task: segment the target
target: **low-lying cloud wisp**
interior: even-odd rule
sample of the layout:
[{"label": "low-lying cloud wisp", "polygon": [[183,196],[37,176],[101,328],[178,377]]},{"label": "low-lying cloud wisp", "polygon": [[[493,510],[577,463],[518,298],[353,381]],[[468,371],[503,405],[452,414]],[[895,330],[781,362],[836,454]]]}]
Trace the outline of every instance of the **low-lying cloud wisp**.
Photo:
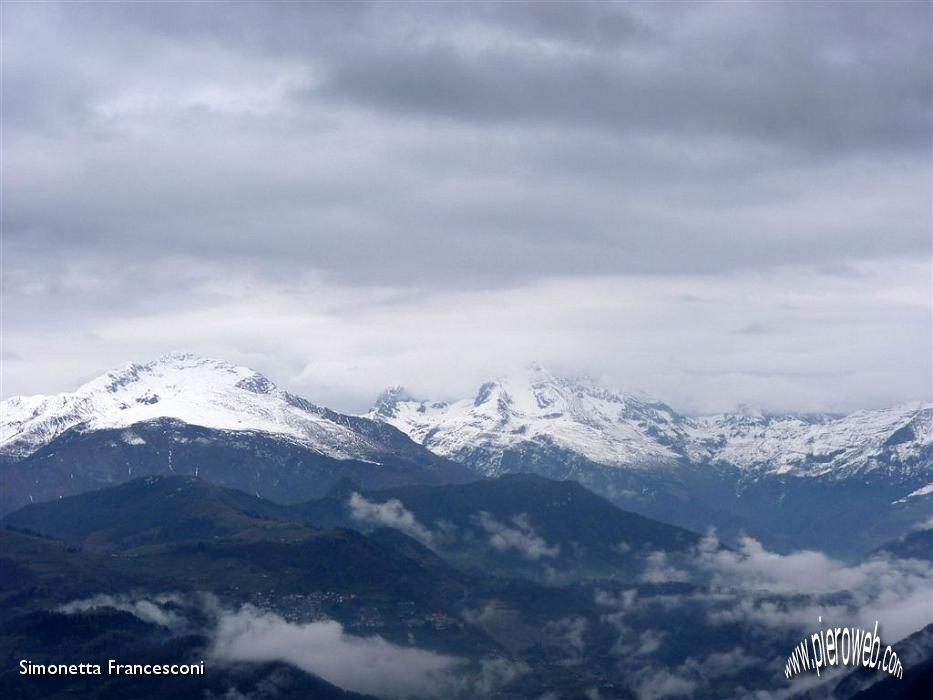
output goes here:
[{"label": "low-lying cloud wisp", "polygon": [[212,648],[213,657],[234,661],[284,661],[346,689],[383,696],[415,697],[434,696],[449,682],[448,673],[465,662],[461,659],[420,649],[397,646],[378,636],[360,637],[347,634],[342,625],[335,621],[292,623],[276,615],[247,605],[235,612],[227,612],[219,618]]},{"label": "low-lying cloud wisp", "polygon": [[492,547],[500,551],[515,550],[523,557],[530,560],[538,560],[544,557],[556,557],[560,551],[560,544],[548,545],[547,541],[540,536],[531,524],[528,515],[524,513],[514,516],[511,521],[516,527],[511,527],[498,521],[489,513],[482,510],[474,520],[484,529],[489,536],[489,542]]},{"label": "low-lying cloud wisp", "polygon": [[347,503],[352,518],[358,522],[397,529],[430,547],[434,542],[434,534],[420,523],[412,512],[406,509],[401,501],[393,498],[383,503],[370,501],[354,491]]}]

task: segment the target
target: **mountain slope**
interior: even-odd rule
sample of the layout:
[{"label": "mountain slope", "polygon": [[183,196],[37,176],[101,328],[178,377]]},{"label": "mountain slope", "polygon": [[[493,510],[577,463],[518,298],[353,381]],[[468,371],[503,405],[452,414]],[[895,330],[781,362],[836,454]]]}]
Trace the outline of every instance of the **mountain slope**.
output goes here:
[{"label": "mountain slope", "polygon": [[884,544],[876,549],[874,553],[888,554],[900,558],[912,558],[933,561],[933,522],[928,522],[926,527],[912,531],[902,537]]},{"label": "mountain slope", "polygon": [[[172,353],[147,364],[129,364],[86,383],[73,392],[51,396],[14,397],[4,402],[0,430],[0,454],[10,458],[24,458],[77,426],[84,432],[130,428],[134,425],[160,419],[172,419],[190,425],[225,431],[247,431],[267,434],[286,439],[335,459],[377,460],[384,448],[378,437],[354,428],[358,420],[328,411],[280,389],[258,372],[220,360],[202,358],[189,354]],[[129,444],[139,444],[140,438],[130,429],[120,436]]]},{"label": "mountain slope", "polygon": [[[481,577],[462,573],[399,530],[378,528],[368,535],[346,529],[310,530],[301,539],[212,537],[134,548],[137,533],[159,530],[159,514],[148,507],[164,498],[163,525],[200,513],[246,515],[232,525],[255,528],[254,516],[279,517],[281,508],[183,477],[109,487],[109,497],[64,499],[43,505],[44,520],[65,532],[71,525],[88,541],[101,532],[125,549],[105,556],[9,530],[0,530],[0,657],[11,670],[0,674],[0,686],[27,697],[165,697],[168,689],[192,697],[200,686],[99,685],[90,678],[60,676],[61,688],[19,682],[15,668],[25,649],[36,662],[102,658],[150,662],[208,658],[212,697],[241,697],[216,685],[230,681],[229,672],[246,678],[234,686],[246,695],[266,697],[257,686],[268,676],[256,662],[227,664],[206,654],[227,620],[258,646],[276,629],[277,649],[310,649],[311,659],[332,656],[344,663],[347,651],[376,644],[377,650],[407,650],[403,657],[378,655],[404,675],[409,652],[439,654],[465,660],[433,697],[523,700],[557,692],[563,697],[644,697],[641,679],[660,668],[692,670],[703,658],[734,660],[740,648],[749,660],[732,675],[698,680],[698,697],[732,697],[760,689],[766,694],[786,690],[780,671],[781,655],[800,639],[796,627],[761,625],[744,607],[789,612],[824,603],[827,597],[759,591],[678,580],[679,561],[655,551],[675,529],[622,513],[577,485],[524,476],[508,476],[465,486],[393,488],[391,495],[363,492],[371,507],[360,512],[394,515],[404,529],[420,523],[438,537],[459,537],[466,551],[484,544],[468,539],[533,544],[542,554],[538,561],[556,567],[565,553],[585,573],[590,542],[612,541],[617,518],[622,532],[655,537],[648,550],[655,568],[645,580],[577,582],[567,587],[489,576],[496,567],[483,568]],[[329,697],[310,686],[299,667],[336,683],[325,667],[298,665],[287,682],[272,688],[287,697]],[[340,506],[358,490],[344,480],[332,490],[332,499]],[[339,624],[344,632],[315,643],[321,625]],[[296,662],[296,655],[278,653],[253,660]],[[380,687],[372,691],[383,697],[411,697]],[[487,530],[490,518],[516,532]],[[500,554],[521,561],[518,549],[509,545]],[[141,514],[138,530],[125,517],[136,510]],[[394,497],[412,509],[391,506]],[[349,668],[364,668],[370,655]],[[403,516],[418,511],[417,521]]]},{"label": "mountain slope", "polygon": [[928,470],[933,459],[933,404],[913,404],[882,410],[857,412],[848,416],[736,414],[694,418],[681,415],[660,401],[607,389],[588,379],[559,378],[535,364],[528,371],[482,385],[475,396],[451,403],[414,400],[398,386],[384,393],[368,416],[393,424],[433,451],[467,462],[490,474],[509,471],[509,455],[531,446],[569,451],[593,463],[609,467],[634,469],[676,465],[684,462],[721,464],[748,472],[808,476],[828,474],[845,477],[879,468],[894,468],[906,476]]},{"label": "mountain slope", "polygon": [[398,386],[384,393],[369,416],[393,424],[430,449],[480,468],[490,476],[507,470],[507,453],[528,444],[568,449],[593,462],[610,466],[641,467],[673,462],[685,457],[686,433],[684,419],[663,403],[609,391],[588,380],[572,380],[555,377],[538,365],[532,365],[525,373],[481,385],[476,396],[451,403],[412,400]]},{"label": "mountain slope", "polygon": [[297,501],[321,495],[344,475],[373,487],[413,483],[437,483],[471,478],[469,470],[412,442],[407,436],[387,424],[333,412],[281,390],[257,372],[221,361],[172,353],[146,365],[128,365],[85,384],[74,392],[55,396],[16,397],[3,401],[0,424],[0,473],[5,487],[0,495],[0,514],[24,504],[74,494],[144,475],[176,473],[198,475],[215,482],[284,501]]},{"label": "mountain slope", "polygon": [[367,531],[383,526],[391,526],[421,541],[454,564],[487,572],[551,580],[605,576],[628,578],[641,571],[647,559],[661,552],[670,557],[691,553],[701,536],[689,531],[624,511],[573,481],[554,481],[534,475],[516,474],[464,484],[402,487],[380,491],[359,492],[346,485],[320,500],[294,506],[290,509],[316,526],[331,527],[339,524]]},{"label": "mountain slope", "polygon": [[[414,400],[398,387],[385,393],[367,416],[393,424],[432,451],[463,461],[477,471],[489,475],[530,471],[550,478],[576,480],[628,510],[701,532],[712,524],[728,542],[744,531],[783,551],[796,550],[808,535],[818,531],[822,540],[812,544],[841,556],[858,556],[907,531],[928,516],[933,491],[933,404],[916,404],[843,416],[736,414],[696,418],[681,415],[659,401],[609,390],[589,380],[560,379],[535,365],[526,372],[483,385],[474,397],[449,403]],[[826,510],[826,497],[832,493],[834,508]]]},{"label": "mountain slope", "polygon": [[112,487],[47,502],[30,504],[0,520],[4,526],[43,534],[94,552],[117,552],[145,545],[222,538],[236,535],[241,538],[293,538],[301,534],[301,527],[293,523],[296,519],[286,507],[235,490],[223,488],[194,477],[171,476],[142,478]]},{"label": "mountain slope", "polygon": [[862,411],[840,417],[826,415],[806,416],[724,415],[690,420],[688,431],[692,439],[691,456],[694,460],[706,460],[734,466],[754,474],[790,474],[798,476],[829,476],[837,478],[848,478],[879,470],[885,470],[906,478],[928,472],[933,458],[933,405],[918,403],[871,411]]},{"label": "mountain slope", "polygon": [[141,581],[132,573],[112,571],[108,557],[78,550],[57,540],[0,528],[0,620],[24,611],[61,603],[69,600],[103,593],[107,594],[130,589]]},{"label": "mountain slope", "polygon": [[903,667],[903,678],[892,677],[877,669],[859,668],[848,672],[812,689],[793,696],[791,700],[836,700],[842,698],[853,700],[918,700],[929,698],[933,680],[933,623],[892,645]]},{"label": "mountain slope", "polygon": [[[402,553],[403,543],[370,538],[349,529],[314,529],[303,524],[289,508],[189,477],[154,478],[150,477],[84,494],[28,506],[3,519],[0,534],[9,547],[2,552],[15,560],[20,549],[25,548],[30,568],[42,560],[76,562],[71,566],[38,566],[42,574],[66,571],[88,560],[132,576],[149,579],[184,590],[208,586],[234,587],[249,585],[260,591],[268,589],[268,581],[257,580],[256,570],[264,572],[260,580],[275,574],[277,591],[301,593],[313,588],[367,591],[379,596],[394,591],[436,600],[442,591],[461,590],[465,577],[449,566],[432,560],[429,574],[426,566]],[[82,548],[77,552],[67,549],[62,542]]]}]

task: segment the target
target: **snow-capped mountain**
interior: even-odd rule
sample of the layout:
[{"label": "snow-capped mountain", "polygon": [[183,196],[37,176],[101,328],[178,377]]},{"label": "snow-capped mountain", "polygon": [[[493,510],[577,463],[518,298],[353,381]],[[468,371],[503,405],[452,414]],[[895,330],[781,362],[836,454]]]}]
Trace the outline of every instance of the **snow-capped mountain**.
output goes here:
[{"label": "snow-capped mountain", "polygon": [[536,365],[522,373],[482,385],[475,396],[449,403],[414,399],[398,386],[384,393],[368,416],[394,425],[433,452],[455,459],[486,475],[528,471],[558,479],[574,479],[631,511],[700,531],[713,524],[727,540],[745,531],[778,548],[794,549],[809,545],[799,540],[815,528],[827,526],[819,547],[844,555],[871,550],[881,538],[892,538],[933,513],[933,493],[925,488],[933,482],[933,404],[916,404],[839,416],[766,415],[755,412],[690,418],[649,397],[610,390],[588,379],[558,378]]},{"label": "snow-capped mountain", "polygon": [[933,404],[913,403],[885,409],[860,411],[841,417],[822,415],[801,417],[792,415],[739,415],[731,414],[688,420],[692,459],[711,460],[735,466],[753,473],[788,474],[845,478],[879,469],[895,469],[905,477],[930,469],[933,440]]},{"label": "snow-capped mountain", "polygon": [[196,474],[210,481],[286,501],[322,496],[339,478],[348,477],[374,488],[409,483],[436,483],[472,478],[472,473],[462,466],[431,453],[391,426],[367,419],[339,414],[277,388],[274,383],[256,371],[219,360],[174,352],[147,364],[127,364],[65,394],[9,398],[0,405],[0,466],[4,481],[0,511],[7,511],[27,502],[67,495],[149,474]]},{"label": "snow-capped mountain", "polygon": [[[264,376],[250,369],[220,360],[203,358],[190,354],[172,353],[146,364],[128,364],[90,381],[73,392],[49,396],[14,397],[3,402],[0,424],[0,454],[21,458],[29,455],[70,429],[78,427],[83,431],[129,428],[135,424],[158,419],[174,419],[191,425],[225,431],[252,431],[269,434],[293,441],[335,459],[369,459],[380,449],[378,444],[328,417],[325,410],[280,389]],[[127,430],[123,438],[130,442],[141,439]]]},{"label": "snow-capped mountain", "polygon": [[452,403],[419,401],[409,398],[401,387],[396,387],[384,393],[369,416],[391,423],[434,451],[470,463],[477,463],[477,450],[485,453],[486,462],[477,464],[490,475],[500,472],[503,453],[527,443],[548,444],[572,450],[595,462],[611,466],[645,467],[682,458],[686,437],[684,421],[672,409],[657,401],[609,391],[588,380],[571,380],[555,377],[535,363],[521,374],[483,384],[475,396]]},{"label": "snow-capped mountain", "polygon": [[895,464],[909,473],[928,467],[933,439],[933,404],[915,404],[874,411],[862,411],[843,417],[827,415],[805,416],[750,413],[694,418],[681,415],[665,404],[645,396],[610,390],[588,379],[560,378],[534,364],[526,372],[483,384],[475,396],[450,403],[415,400],[397,386],[384,393],[368,416],[394,425],[433,451],[469,463],[492,475],[507,470],[508,454],[534,445],[569,450],[591,462],[611,468],[641,469],[690,463],[709,463],[734,467],[753,474],[763,473],[842,477]]},{"label": "snow-capped mountain", "polygon": [[173,353],[151,363],[126,365],[63,395],[12,398],[0,404],[0,515],[24,504],[74,494],[146,475],[189,474],[285,503],[320,497],[344,477],[367,489],[461,481],[512,472],[533,472],[551,478],[576,480],[629,510],[698,531],[714,524],[725,539],[747,531],[773,547],[800,548],[798,539],[820,526],[826,530],[820,548],[841,553],[869,551],[930,517],[933,506],[933,406],[917,405],[855,413],[846,417],[743,414],[691,418],[645,396],[612,391],[590,380],[557,378],[537,365],[516,376],[484,384],[474,397],[450,403],[414,400],[397,388],[386,393],[366,417],[344,416],[280,389],[258,372],[226,362]]}]

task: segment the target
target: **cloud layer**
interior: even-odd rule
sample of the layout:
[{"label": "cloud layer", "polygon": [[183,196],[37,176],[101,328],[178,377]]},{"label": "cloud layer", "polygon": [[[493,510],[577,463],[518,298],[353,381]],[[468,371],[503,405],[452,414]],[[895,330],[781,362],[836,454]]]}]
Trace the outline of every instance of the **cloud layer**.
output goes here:
[{"label": "cloud layer", "polygon": [[931,383],[930,344],[931,6],[922,3],[796,4],[618,4],[576,3],[358,3],[238,4],[22,3],[5,7],[3,29],[4,395],[66,389],[117,362],[185,349],[253,364],[287,386],[342,409],[359,410],[387,383],[401,382],[428,395],[453,395],[530,358],[635,384],[687,410],[720,410],[741,402],[804,410],[845,409],[912,399]]},{"label": "cloud layer", "polygon": [[832,615],[835,624],[857,624],[869,628],[876,620],[881,622],[881,634],[890,644],[931,623],[930,593],[933,582],[933,562],[876,556],[852,565],[835,560],[818,551],[802,550],[786,555],[770,552],[754,539],[746,537],[741,540],[739,551],[714,549],[715,537],[708,537],[698,560],[699,566],[711,574],[713,586],[723,590],[763,591],[787,596],[802,595],[821,597],[802,605],[782,606],[773,600],[755,601],[751,596],[740,601],[735,609],[714,613],[719,621],[756,620],[766,625],[813,627],[817,615],[828,621]]}]

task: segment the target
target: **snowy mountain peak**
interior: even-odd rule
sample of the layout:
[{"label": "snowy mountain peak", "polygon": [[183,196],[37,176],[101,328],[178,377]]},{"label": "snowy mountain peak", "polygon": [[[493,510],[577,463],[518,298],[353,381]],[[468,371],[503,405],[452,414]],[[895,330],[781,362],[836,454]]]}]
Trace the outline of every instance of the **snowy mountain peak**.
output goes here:
[{"label": "snowy mountain peak", "polygon": [[929,468],[933,449],[933,405],[916,404],[881,410],[857,412],[848,416],[824,415],[771,415],[745,407],[737,413],[701,418],[683,416],[661,402],[644,395],[611,390],[588,378],[558,378],[535,363],[521,372],[482,384],[474,396],[447,404],[413,400],[399,390],[392,394],[391,409],[381,402],[369,415],[394,425],[431,450],[468,463],[491,474],[501,473],[516,453],[556,448],[607,467],[638,468],[689,463],[733,466],[749,474],[770,473],[816,476],[829,473],[848,475],[881,467],[906,471]]},{"label": "snowy mountain peak", "polygon": [[416,400],[400,385],[395,385],[386,389],[378,396],[373,408],[373,411],[386,418],[392,417],[395,413],[399,404],[406,402],[410,402]]},{"label": "snowy mountain peak", "polygon": [[527,443],[552,446],[575,451],[595,462],[614,465],[640,465],[679,459],[682,455],[675,447],[683,438],[679,416],[661,403],[609,390],[586,378],[560,378],[534,362],[521,372],[481,384],[473,397],[450,403],[413,400],[394,390],[384,394],[369,416],[393,424],[429,448],[451,457],[473,462],[472,453],[478,449],[491,453],[494,459],[501,459],[506,452]]},{"label": "snowy mountain peak", "polygon": [[118,393],[126,391],[133,394],[133,388],[158,384],[167,384],[183,375],[186,382],[197,377],[202,385],[206,383],[216,387],[227,386],[234,387],[242,383],[241,387],[261,393],[273,393],[276,389],[275,384],[256,371],[223,360],[203,357],[190,353],[172,352],[146,364],[128,363],[87,382],[76,390],[75,394],[92,394],[98,392]]},{"label": "snowy mountain peak", "polygon": [[73,392],[49,396],[14,397],[3,402],[0,420],[0,455],[16,458],[26,457],[70,429],[86,431],[129,427],[138,423],[167,418],[202,427],[234,431],[254,431],[279,435],[336,458],[365,458],[371,451],[363,437],[326,417],[325,411],[277,388],[273,382],[254,370],[221,360],[175,352],[145,364],[129,363],[87,382]]}]

